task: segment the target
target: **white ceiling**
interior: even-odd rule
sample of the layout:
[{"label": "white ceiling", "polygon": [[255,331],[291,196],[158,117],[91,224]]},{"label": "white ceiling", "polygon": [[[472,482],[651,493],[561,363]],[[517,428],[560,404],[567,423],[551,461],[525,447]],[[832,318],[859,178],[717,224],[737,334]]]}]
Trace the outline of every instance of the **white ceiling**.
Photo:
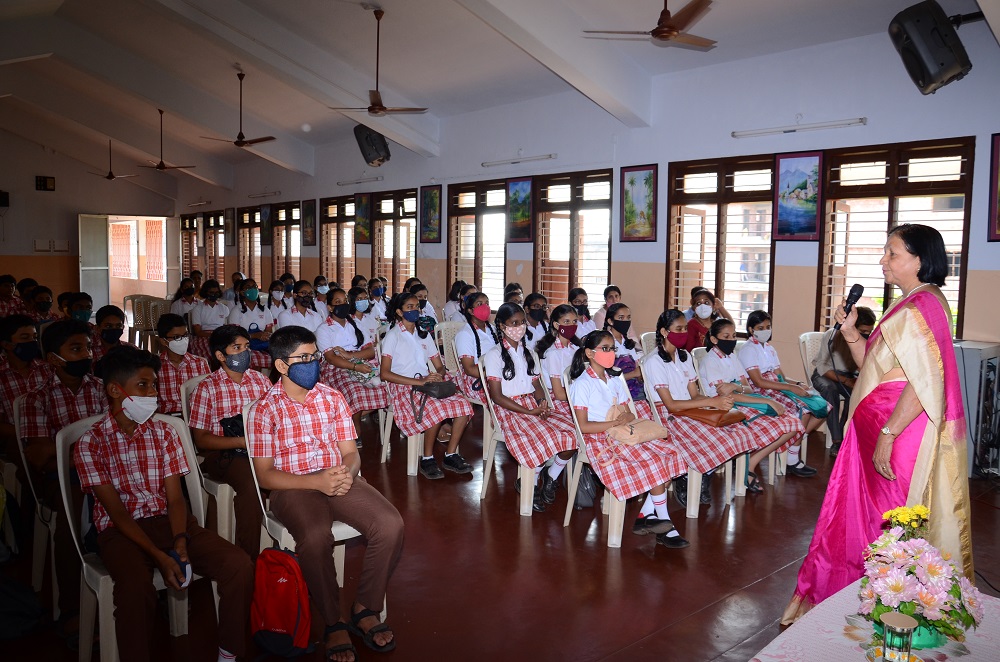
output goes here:
[{"label": "white ceiling", "polygon": [[[193,162],[198,168],[174,176],[194,176],[224,187],[232,187],[234,165],[261,157],[283,168],[313,174],[315,147],[346,138],[357,120],[366,123],[399,144],[427,157],[437,155],[441,118],[576,89],[630,127],[649,124],[651,78],[655,76],[882,32],[894,14],[917,0],[719,0],[688,30],[719,42],[709,53],[651,43],[584,38],[583,29],[646,30],[654,27],[663,3],[651,0],[201,0],[0,0],[0,128],[61,151],[101,171],[107,168],[107,137],[114,139],[118,171],[131,171],[137,160],[159,159],[158,107],[166,110],[164,158],[168,163]],[[328,106],[365,106],[375,75],[375,22],[371,8],[383,7],[380,85],[386,105],[426,105],[428,114],[379,119],[331,111]],[[248,138],[273,134],[279,140],[244,150],[200,136],[234,139],[239,125],[237,65],[245,72],[244,130]],[[939,0],[949,14],[978,11],[976,0]],[[669,4],[676,13],[683,0]]]}]

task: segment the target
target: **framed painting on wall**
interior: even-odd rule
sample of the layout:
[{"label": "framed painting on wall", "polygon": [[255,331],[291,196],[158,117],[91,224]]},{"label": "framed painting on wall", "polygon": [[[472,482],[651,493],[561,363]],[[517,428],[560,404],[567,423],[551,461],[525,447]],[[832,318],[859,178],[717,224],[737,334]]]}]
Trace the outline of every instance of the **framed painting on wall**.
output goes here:
[{"label": "framed painting on wall", "polygon": [[317,241],[316,234],[316,199],[311,199],[302,201],[301,206],[301,220],[302,246],[316,246]]},{"label": "framed painting on wall", "polygon": [[226,208],[224,211],[224,225],[225,247],[232,247],[236,246],[236,208]]},{"label": "framed painting on wall", "polygon": [[371,193],[364,193],[355,195],[355,214],[354,237],[356,244],[371,244]]},{"label": "framed painting on wall", "polygon": [[644,241],[656,241],[657,195],[657,164],[621,168],[620,242]]},{"label": "framed painting on wall", "polygon": [[271,205],[263,204],[259,206],[260,220],[260,245],[272,245],[272,239]]},{"label": "framed painting on wall", "polygon": [[1000,133],[992,135],[991,170],[991,174],[989,214],[989,226],[988,241],[1000,241]]},{"label": "framed painting on wall", "polygon": [[420,187],[420,220],[419,242],[424,243],[441,243],[441,205],[442,185],[437,185]]},{"label": "framed painting on wall", "polygon": [[818,240],[820,220],[822,209],[821,191],[822,151],[802,153],[780,154],[775,156],[775,169],[774,202],[772,211],[774,240]]},{"label": "framed painting on wall", "polygon": [[532,192],[532,178],[511,179],[507,181],[507,241],[511,243],[524,243],[533,241]]}]

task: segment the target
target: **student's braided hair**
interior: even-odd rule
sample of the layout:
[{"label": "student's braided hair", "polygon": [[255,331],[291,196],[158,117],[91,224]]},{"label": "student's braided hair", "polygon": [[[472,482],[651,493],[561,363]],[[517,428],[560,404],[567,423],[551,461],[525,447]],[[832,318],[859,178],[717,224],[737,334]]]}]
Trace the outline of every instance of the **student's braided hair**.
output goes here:
[{"label": "student's braided hair", "polygon": [[[508,321],[519,311],[523,314],[523,310],[519,305],[512,303],[506,303],[501,305],[497,312],[495,321],[497,334],[502,337],[502,331],[500,327]],[[502,374],[504,380],[509,381],[515,377],[515,365],[511,357],[505,344],[501,341],[499,344],[501,349],[501,356],[504,366]],[[527,364],[529,376],[537,376],[534,361],[530,351],[525,343],[521,341],[520,345]]]},{"label": "student's braided hair", "polygon": [[[627,305],[619,302],[609,307],[604,322],[604,328],[606,331],[609,327],[613,327],[614,316],[622,309],[629,309]],[[623,345],[626,349],[630,350],[634,349],[636,344],[635,341],[623,334]]]},{"label": "student's braided hair", "polygon": [[[477,292],[467,296],[463,301],[463,313],[468,323],[472,330],[474,339],[476,344],[476,359],[482,355],[482,350],[477,327],[473,320],[472,310],[475,306],[480,297],[484,298],[488,306],[488,298],[483,292]],[[500,341],[495,330],[489,323],[485,323],[484,328],[489,331],[495,342],[499,343]]]}]

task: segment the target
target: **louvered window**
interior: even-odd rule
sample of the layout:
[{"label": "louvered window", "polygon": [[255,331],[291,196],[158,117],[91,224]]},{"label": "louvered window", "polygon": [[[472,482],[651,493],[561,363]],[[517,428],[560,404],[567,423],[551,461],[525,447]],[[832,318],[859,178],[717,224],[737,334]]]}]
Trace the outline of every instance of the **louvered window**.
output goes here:
[{"label": "louvered window", "polygon": [[343,196],[335,198],[327,198],[320,200],[320,218],[321,228],[320,259],[322,272],[330,280],[336,280],[345,290],[349,289],[350,281],[356,273],[354,234],[355,211],[354,196]]},{"label": "louvered window", "polygon": [[[292,273],[298,280],[305,277],[300,273],[301,263],[301,239],[300,232],[301,214],[299,201],[273,205],[271,210],[273,222],[272,234],[272,261],[274,278],[278,279],[283,273]],[[311,277],[305,279],[312,281]]]},{"label": "louvered window", "polygon": [[223,285],[228,282],[225,272],[225,258],[224,217],[223,210],[206,213],[201,221],[205,224],[204,244],[205,252],[205,280],[214,279]]},{"label": "louvered window", "polygon": [[144,221],[145,227],[145,280],[166,281],[165,264],[164,221],[148,219]]},{"label": "louvered window", "polygon": [[249,278],[254,279],[262,289],[268,284],[260,282],[263,277],[261,266],[261,221],[259,207],[237,209],[238,241],[239,270]]},{"label": "louvered window", "polygon": [[197,234],[197,216],[193,215],[181,216],[181,255],[182,263],[181,265],[182,277],[186,277],[193,271],[201,269],[201,264],[198,247]]},{"label": "louvered window", "polygon": [[506,280],[506,181],[468,183],[448,187],[449,202],[448,263],[449,283],[460,280],[477,285],[488,297],[494,310],[503,303],[503,292]]},{"label": "louvered window", "polygon": [[372,253],[374,265],[373,274],[387,278],[393,293],[398,293],[407,279],[416,274],[416,250],[417,230],[416,221],[417,193],[415,189],[372,194]]}]

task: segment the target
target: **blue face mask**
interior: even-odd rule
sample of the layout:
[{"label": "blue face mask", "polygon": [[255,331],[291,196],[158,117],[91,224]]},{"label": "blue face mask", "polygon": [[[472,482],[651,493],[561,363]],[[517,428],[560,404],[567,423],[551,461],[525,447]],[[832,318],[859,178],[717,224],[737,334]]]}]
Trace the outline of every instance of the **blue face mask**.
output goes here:
[{"label": "blue face mask", "polygon": [[420,317],[420,310],[411,310],[409,311],[403,311],[402,316],[405,321],[412,323],[416,323]]},{"label": "blue face mask", "polygon": [[354,305],[357,312],[364,313],[369,309],[370,304],[370,300],[364,299],[366,300],[357,300]]},{"label": "blue face mask", "polygon": [[319,361],[312,361],[307,363],[296,363],[289,365],[289,369],[287,375],[290,380],[297,385],[307,390],[311,390],[318,382],[320,377],[321,365]]},{"label": "blue face mask", "polygon": [[226,360],[226,367],[230,370],[237,373],[244,373],[249,369],[251,361],[251,353],[249,349],[237,354],[231,355],[227,355]]},{"label": "blue face mask", "polygon": [[93,311],[90,309],[86,309],[82,310],[76,310],[71,313],[72,318],[84,322],[89,322]]},{"label": "blue face mask", "polygon": [[371,295],[376,298],[379,298],[385,295],[385,288],[383,288],[379,287],[372,290]]}]

